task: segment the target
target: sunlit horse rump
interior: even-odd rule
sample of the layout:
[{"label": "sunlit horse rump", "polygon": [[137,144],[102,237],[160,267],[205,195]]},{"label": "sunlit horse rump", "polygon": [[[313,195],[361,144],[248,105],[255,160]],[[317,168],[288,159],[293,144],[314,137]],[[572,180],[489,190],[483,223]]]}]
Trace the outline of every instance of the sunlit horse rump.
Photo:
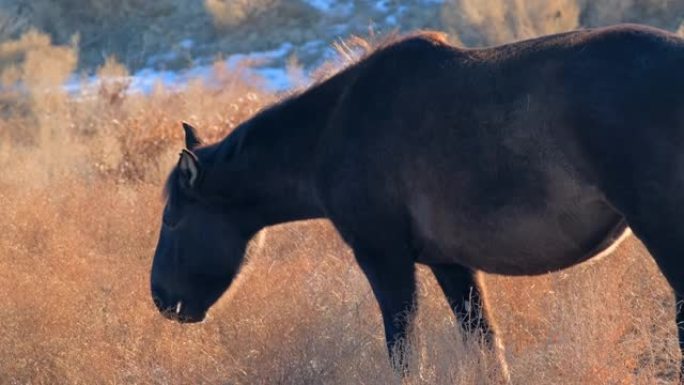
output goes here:
[{"label": "sunlit horse rump", "polygon": [[167,317],[184,322],[200,321],[237,275],[249,239],[264,226],[302,219],[329,218],[351,248],[370,283],[382,311],[389,353],[405,333],[415,296],[415,264],[429,265],[459,317],[474,289],[473,272],[478,270],[507,275],[539,274],[571,266],[606,251],[629,228],[643,241],[680,299],[684,292],[684,122],[684,40],[658,29],[627,25],[601,29],[575,31],[491,48],[463,49],[451,46],[435,34],[418,34],[385,46],[332,77],[257,114],[219,143],[203,146],[192,128],[186,125],[186,146],[167,183],[167,202],[151,275],[152,295],[157,306]]}]

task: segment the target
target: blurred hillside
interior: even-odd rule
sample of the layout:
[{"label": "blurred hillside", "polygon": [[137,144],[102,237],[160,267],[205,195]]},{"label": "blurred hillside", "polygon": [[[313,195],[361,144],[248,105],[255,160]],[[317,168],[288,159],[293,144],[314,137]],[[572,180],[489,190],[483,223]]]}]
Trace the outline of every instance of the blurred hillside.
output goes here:
[{"label": "blurred hillside", "polygon": [[330,44],[352,34],[367,36],[371,30],[380,34],[395,30],[403,31],[424,28],[448,30],[455,41],[470,46],[492,44],[575,28],[611,24],[619,22],[639,22],[677,31],[684,19],[684,1],[676,0],[452,0],[212,0],[197,1],[177,0],[123,0],[114,2],[103,0],[0,0],[0,43],[18,37],[33,28],[49,34],[55,44],[69,44],[75,41],[80,51],[78,68],[91,72],[112,54],[132,71],[148,68],[158,70],[176,70],[212,62],[216,57],[276,50],[268,58],[270,66],[281,67],[293,56],[307,68],[315,66],[331,53]]},{"label": "blurred hillside", "polygon": [[32,27],[48,33],[56,44],[68,44],[77,34],[80,53],[80,69],[90,69],[102,64],[107,56],[114,55],[132,71],[143,68],[166,69],[180,69],[212,60],[217,56],[282,49],[281,61],[294,54],[306,65],[320,59],[331,42],[354,33],[367,35],[370,26],[385,31],[400,25],[406,29],[430,26],[437,27],[432,21],[439,19],[439,2],[427,0],[415,0],[408,2],[384,1],[375,2],[365,1],[244,0],[221,1],[217,0],[195,1],[173,0],[146,1],[142,0],[125,0],[118,2],[99,0],[0,0],[0,40],[15,39]]}]

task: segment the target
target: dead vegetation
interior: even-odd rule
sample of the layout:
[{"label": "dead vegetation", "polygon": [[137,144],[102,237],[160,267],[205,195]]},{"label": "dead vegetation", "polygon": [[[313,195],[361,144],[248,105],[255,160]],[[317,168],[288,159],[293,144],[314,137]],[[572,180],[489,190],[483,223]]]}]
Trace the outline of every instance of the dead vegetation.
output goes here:
[{"label": "dead vegetation", "polygon": [[448,30],[465,45],[472,46],[492,45],[585,27],[596,27],[628,22],[646,24],[674,31],[684,22],[684,3],[676,0],[605,0],[601,1],[581,0],[491,0],[487,1],[469,0],[446,0],[441,13],[444,28]]},{"label": "dead vegetation", "polygon": [[[104,81],[95,92],[69,95],[59,85],[75,69],[75,46],[53,46],[48,38],[36,33],[0,45],[2,85],[0,119],[0,299],[4,300],[0,318],[0,384],[302,384],[401,384],[387,363],[379,312],[366,282],[343,243],[324,220],[274,227],[256,237],[241,276],[202,325],[182,326],[167,321],[157,314],[149,298],[148,275],[160,220],[162,179],[176,158],[181,141],[180,119],[193,122],[209,140],[218,140],[259,109],[277,99],[239,69],[229,74],[216,69],[220,87],[210,87],[197,80],[180,93],[158,88],[149,95],[127,93],[126,68],[111,59],[99,72]],[[632,238],[608,258],[544,276],[520,278],[483,276],[490,310],[501,332],[514,384],[641,384],[674,383],[679,355],[675,338],[672,294],[642,245]],[[502,384],[496,354],[483,348],[477,335],[462,336],[431,274],[420,269],[420,306],[409,355],[413,371],[406,384]],[[489,37],[494,40],[521,37],[508,31]],[[537,25],[534,16],[520,25]]]}]

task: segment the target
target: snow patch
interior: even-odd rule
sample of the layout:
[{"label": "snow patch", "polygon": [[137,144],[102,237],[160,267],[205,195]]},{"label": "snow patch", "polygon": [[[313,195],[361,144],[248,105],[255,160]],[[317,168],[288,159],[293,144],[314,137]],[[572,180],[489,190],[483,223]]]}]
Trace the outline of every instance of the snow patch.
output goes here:
[{"label": "snow patch", "polygon": [[380,12],[386,13],[389,12],[390,8],[389,6],[390,4],[389,0],[381,0],[376,2],[374,5],[374,9]]},{"label": "snow patch", "polygon": [[[159,70],[148,68],[143,69],[125,78],[100,78],[92,76],[86,78],[72,77],[63,88],[71,94],[88,94],[99,88],[103,82],[120,81],[130,82],[128,92],[150,94],[158,84],[172,90],[181,90],[194,80],[201,80],[210,85],[217,82],[215,76],[214,63],[201,65],[186,70],[178,71]],[[282,64],[285,58],[293,51],[294,47],[291,43],[283,43],[280,47],[267,51],[231,55],[222,63],[227,71],[235,71],[243,62],[251,65],[245,70],[247,76],[256,75],[264,79],[268,88],[274,91],[284,91],[292,86],[286,70]]]},{"label": "snow patch", "polygon": [[329,12],[333,9],[334,5],[338,2],[335,0],[305,0],[305,2],[322,12]]},{"label": "snow patch", "polygon": [[188,50],[192,48],[194,45],[194,41],[191,39],[186,38],[186,39],[181,40],[178,44],[181,48]]},{"label": "snow patch", "polygon": [[[289,79],[286,63],[286,58],[296,52],[312,57],[321,57],[320,62],[333,59],[338,55],[324,40],[314,39],[296,47],[291,43],[287,42],[272,50],[248,53],[233,54],[222,62],[228,71],[233,71],[246,62],[250,65],[244,70],[247,76],[256,75],[264,79],[266,87],[275,91],[282,91],[294,86],[293,79]],[[172,62],[196,47],[196,42],[188,37],[178,42],[170,52],[157,54],[149,58],[146,64],[147,68],[138,71],[125,79],[130,82],[129,92],[140,93],[151,93],[159,83],[168,89],[181,90],[194,80],[199,79],[210,85],[219,83],[211,59],[197,60],[197,66],[190,69],[179,71],[157,70],[164,63]],[[323,13],[329,22],[327,38],[340,39],[349,35],[352,27],[347,21],[354,15],[356,2],[351,0],[302,0],[308,4]],[[409,6],[390,0],[374,0],[370,2],[376,17],[384,22],[385,27],[400,27],[401,20],[410,10]],[[73,77],[64,87],[68,92],[85,94],[96,90],[103,80],[93,76],[86,78]],[[417,6],[438,6],[445,3],[445,0],[417,0]]]},{"label": "snow patch", "polygon": [[353,12],[355,7],[354,2],[350,1],[326,0],[304,0],[305,2],[321,12],[331,16],[338,17],[347,17],[351,16]]}]

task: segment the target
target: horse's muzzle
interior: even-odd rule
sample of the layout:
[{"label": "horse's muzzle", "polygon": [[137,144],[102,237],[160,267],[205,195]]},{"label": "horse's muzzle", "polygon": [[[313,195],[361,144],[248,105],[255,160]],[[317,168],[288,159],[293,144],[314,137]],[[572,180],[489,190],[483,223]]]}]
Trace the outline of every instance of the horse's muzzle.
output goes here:
[{"label": "horse's muzzle", "polygon": [[203,321],[206,316],[206,311],[193,308],[180,299],[169,296],[166,291],[158,287],[152,286],[152,296],[154,304],[162,315],[167,319],[182,323],[197,323]]}]

